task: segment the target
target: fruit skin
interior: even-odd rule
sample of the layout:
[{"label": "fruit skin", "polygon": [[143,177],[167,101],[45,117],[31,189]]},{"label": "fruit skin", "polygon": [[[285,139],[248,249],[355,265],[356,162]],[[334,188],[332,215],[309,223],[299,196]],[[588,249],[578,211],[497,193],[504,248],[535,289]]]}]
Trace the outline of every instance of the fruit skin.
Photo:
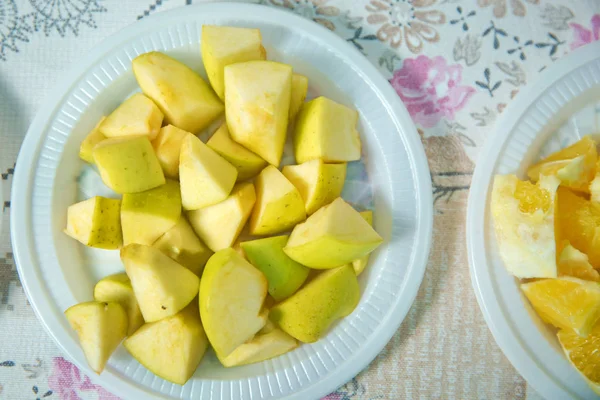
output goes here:
[{"label": "fruit skin", "polygon": [[269,283],[268,293],[278,302],[288,297],[297,291],[307,278],[309,272],[308,268],[296,262],[290,258],[282,251],[288,240],[288,235],[278,236],[242,242],[241,247],[250,263],[264,273]]},{"label": "fruit skin", "polygon": [[306,98],[308,90],[308,78],[302,75],[294,73],[292,77],[291,95],[289,111],[289,120],[292,121],[294,120],[303,104]]},{"label": "fruit skin", "polygon": [[258,156],[231,139],[226,123],[224,123],[213,135],[208,141],[207,145],[229,162],[238,170],[237,181],[239,182],[252,178],[258,174],[263,168],[267,166],[267,162]]},{"label": "fruit skin", "polygon": [[120,304],[126,312],[128,319],[128,327],[127,336],[132,335],[140,326],[144,324],[144,320],[137,301],[129,278],[126,273],[120,273],[108,276],[100,280],[94,287],[94,299],[99,302],[116,302]]},{"label": "fruit skin", "polygon": [[206,264],[200,284],[199,306],[201,318],[207,335],[211,344],[219,358],[226,357],[241,345],[251,339],[265,324],[267,320],[267,313],[262,308],[267,292],[267,281],[264,275],[232,249],[228,248],[215,253]]},{"label": "fruit skin", "polygon": [[328,205],[321,208],[311,216],[303,223],[296,226],[293,230],[284,251],[292,259],[310,268],[321,269],[335,268],[365,256],[377,248],[384,241],[381,237],[356,210],[342,199],[338,198]]},{"label": "fruit skin", "polygon": [[188,212],[188,217],[193,228],[196,233],[211,250],[215,252],[232,246],[241,232],[251,213],[256,200],[254,184],[248,182],[236,185],[228,198],[221,202],[198,210]]},{"label": "fruit skin", "polygon": [[120,194],[141,192],[165,184],[165,178],[161,167],[148,138],[144,136],[130,136],[124,137],[107,139],[102,141],[95,146],[93,152],[94,160],[103,181],[108,187]]},{"label": "fruit skin", "polygon": [[556,191],[560,181],[554,176],[543,177],[536,185],[518,180],[515,175],[497,175],[494,179],[490,205],[499,251],[508,272],[519,278],[552,278],[557,277],[555,223],[555,207]]},{"label": "fruit skin", "polygon": [[322,96],[305,103],[302,107],[296,119],[294,139],[294,146],[296,161],[300,164],[313,159],[321,159],[327,163],[345,162],[359,160],[361,156],[361,141],[356,126],[358,119],[358,112]]},{"label": "fruit skin", "polygon": [[184,215],[181,215],[179,221],[170,229],[161,236],[152,246],[165,254],[200,277],[207,261],[213,253],[200,240],[197,236]]},{"label": "fruit skin", "polygon": [[156,375],[175,384],[184,385],[194,373],[202,359],[208,347],[208,341],[201,323],[197,305],[192,303],[177,314],[152,323],[148,323],[141,327],[136,333],[125,340],[124,346],[135,359]]},{"label": "fruit skin", "polygon": [[[364,256],[364,257],[357,259],[352,262],[353,269],[358,277],[364,270],[368,264],[369,255]],[[368,222],[370,226],[373,226],[373,213],[370,209],[366,211],[360,212],[360,215]]]},{"label": "fruit skin", "polygon": [[323,206],[330,203],[341,195],[344,185],[346,174],[346,163],[338,164],[324,164],[320,159],[315,159],[299,165],[289,165],[284,167],[282,171],[283,175],[298,189],[304,201],[307,215],[311,215]]},{"label": "fruit skin", "polygon": [[291,336],[276,327],[268,320],[266,326],[250,341],[241,345],[237,348],[228,356],[220,359],[223,366],[229,367],[245,365],[259,362],[273,358],[292,350],[298,346],[298,342]]},{"label": "fruit skin", "polygon": [[592,331],[587,338],[583,338],[573,331],[563,329],[558,332],[558,339],[568,359],[571,363],[584,377],[593,391],[600,395],[600,324],[596,324]]},{"label": "fruit skin", "polygon": [[262,170],[255,180],[256,190],[256,203],[250,220],[249,233],[253,235],[267,235],[279,233],[289,229],[306,219],[306,215],[304,202],[299,192],[293,184],[275,167],[271,165]]},{"label": "fruit skin", "polygon": [[177,263],[157,249],[148,246],[137,244],[131,244],[121,249],[121,259],[128,275],[145,322],[153,322],[176,314],[189,304],[198,294],[199,278],[191,271]]},{"label": "fruit skin", "polygon": [[77,304],[67,309],[64,313],[71,326],[76,332],[79,338],[80,344],[90,367],[98,374],[103,371],[108,360],[111,355],[125,337],[127,332],[127,315],[121,304],[114,302],[103,302],[92,301]]},{"label": "fruit skin", "polygon": [[63,232],[87,246],[111,250],[121,248],[123,241],[122,236],[120,215],[121,201],[117,199],[104,198],[100,196],[96,196],[87,200],[69,206],[67,212],[67,227]]},{"label": "fruit skin", "polygon": [[180,152],[182,143],[186,136],[192,134],[188,132],[171,125],[166,126],[161,128],[157,136],[152,143],[154,149],[158,160],[162,168],[165,176],[174,179],[179,179],[179,174]]},{"label": "fruit skin", "polygon": [[259,29],[209,25],[203,25],[202,29],[201,52],[203,61],[207,74],[209,80],[214,90],[221,100],[225,98],[224,70],[227,65],[255,60],[266,60],[266,52],[262,44],[262,37]]},{"label": "fruit skin", "polygon": [[141,135],[147,136],[149,140],[154,140],[160,130],[164,115],[152,100],[140,93],[136,93],[127,99],[122,103],[110,114],[101,122],[98,129],[106,137],[115,137]]},{"label": "fruit skin", "polygon": [[554,279],[547,279],[521,284],[522,290],[537,313],[544,321],[562,329],[572,329],[585,338],[600,319],[600,284],[571,277],[562,277]]},{"label": "fruit skin", "polygon": [[292,73],[292,66],[270,61],[251,61],[225,66],[225,88],[226,118],[231,138],[259,156],[274,166],[279,166],[281,160],[286,139],[286,133],[288,122],[291,91]]},{"label": "fruit skin", "polygon": [[186,131],[196,134],[210,125],[224,110],[223,104],[200,75],[182,63],[162,53],[154,51],[139,55],[132,62],[133,71],[136,79],[144,94],[154,101],[163,113],[166,122]]},{"label": "fruit skin", "polygon": [[184,139],[181,146],[179,172],[180,176],[182,203],[185,210],[195,210],[215,204],[225,200],[230,193],[235,183],[237,176],[237,171],[234,166],[220,156],[195,136],[191,135]]},{"label": "fruit skin", "polygon": [[83,160],[89,163],[94,164],[93,152],[95,145],[107,138],[100,132],[98,128],[102,122],[105,118],[104,115],[95,127],[86,137],[82,142],[80,146],[79,156]]},{"label": "fruit skin", "polygon": [[349,264],[322,272],[293,295],[271,309],[269,316],[270,320],[291,336],[305,343],[313,343],[323,336],[329,327],[334,321],[350,314],[356,307],[360,298],[360,291],[355,272]]}]

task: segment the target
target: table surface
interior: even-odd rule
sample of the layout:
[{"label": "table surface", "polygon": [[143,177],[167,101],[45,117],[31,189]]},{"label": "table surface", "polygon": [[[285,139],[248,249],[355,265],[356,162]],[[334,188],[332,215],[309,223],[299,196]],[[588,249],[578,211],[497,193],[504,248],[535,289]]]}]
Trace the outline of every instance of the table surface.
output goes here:
[{"label": "table surface", "polygon": [[[477,155],[503,109],[525,85],[535,81],[544,68],[573,49],[600,38],[600,1],[534,0],[311,0],[258,0],[266,6],[287,9],[327,27],[358,48],[380,70],[405,103],[419,131],[428,157],[434,184],[435,211],[433,248],[420,292],[404,323],[382,352],[362,373],[326,398],[330,400],[354,399],[443,398],[454,399],[539,398],[501,353],[484,322],[471,287],[466,254],[464,221],[468,190]],[[14,165],[24,136],[39,106],[63,72],[85,52],[106,37],[148,15],[200,1],[196,0],[0,0],[0,168],[4,198],[0,249],[0,399],[118,399],[78,371],[63,355],[37,320],[22,289],[11,252],[9,227],[10,195]]]}]

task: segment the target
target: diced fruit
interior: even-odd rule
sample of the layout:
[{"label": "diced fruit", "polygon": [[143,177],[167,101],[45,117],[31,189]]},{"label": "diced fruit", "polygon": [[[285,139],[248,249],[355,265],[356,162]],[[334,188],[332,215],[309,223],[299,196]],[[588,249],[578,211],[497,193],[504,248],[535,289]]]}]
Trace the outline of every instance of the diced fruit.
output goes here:
[{"label": "diced fruit", "polygon": [[124,346],[135,359],[156,375],[168,381],[181,385],[185,384],[194,373],[205,353],[208,346],[208,341],[200,320],[199,312],[196,304],[191,304],[177,314],[158,321],[146,324],[124,342]]},{"label": "diced fruit", "polygon": [[572,330],[562,330],[558,332],[558,339],[567,357],[571,363],[585,378],[590,386],[596,393],[600,395],[600,324],[596,324],[591,333],[584,339]]},{"label": "diced fruit", "polygon": [[262,308],[267,292],[267,281],[264,275],[232,249],[228,248],[215,253],[207,263],[201,280],[199,301],[201,318],[207,335],[211,344],[220,359],[229,355],[238,347],[252,338],[265,325],[267,318],[266,312]]},{"label": "diced fruit", "polygon": [[600,204],[589,201],[582,197],[565,188],[559,188],[557,196],[557,214],[559,219],[556,233],[560,240],[568,240],[573,246],[587,255],[591,264],[596,268],[600,267]]},{"label": "diced fruit", "polygon": [[210,148],[195,136],[189,135],[184,139],[181,147],[179,171],[180,175],[182,203],[185,210],[195,210],[218,203],[226,199],[234,186],[237,176],[237,169]]},{"label": "diced fruit", "polygon": [[167,256],[157,249],[148,246],[136,244],[131,244],[121,249],[121,258],[124,264],[145,322],[153,322],[168,317],[177,313],[189,304],[198,293],[199,285],[199,279],[196,275]]},{"label": "diced fruit", "polygon": [[292,296],[277,305],[271,310],[269,318],[284,331],[302,342],[311,343],[322,337],[330,325],[336,320],[350,314],[358,304],[360,296],[360,291],[356,275],[353,269],[349,264],[344,266],[322,272]]},{"label": "diced fruit", "polygon": [[191,135],[191,133],[178,128],[172,125],[167,125],[161,129],[152,144],[159,162],[165,175],[170,178],[177,179],[179,178],[179,173],[180,153],[182,142],[187,135]]},{"label": "diced fruit", "polygon": [[262,44],[260,29],[243,28],[223,26],[203,25],[202,30],[201,51],[204,64],[208,78],[213,88],[219,97],[223,100],[225,92],[224,79],[224,70],[227,65],[255,60],[266,60],[266,52]]},{"label": "diced fruit", "polygon": [[298,74],[293,73],[292,77],[291,96],[290,102],[289,115],[289,121],[294,120],[296,116],[303,104],[306,98],[308,90],[308,80],[305,76]]},{"label": "diced fruit", "polygon": [[89,365],[95,372],[99,374],[103,371],[108,360],[111,355],[125,337],[127,332],[127,315],[121,304],[114,302],[100,302],[92,301],[74,305],[65,311],[65,315],[73,329],[77,332],[82,349]]},{"label": "diced fruit", "polygon": [[224,123],[213,135],[208,141],[207,145],[229,162],[238,170],[237,181],[244,181],[257,175],[268,163],[258,156],[231,139],[226,123]]},{"label": "diced fruit", "polygon": [[111,199],[98,196],[72,205],[68,207],[67,216],[67,227],[63,232],[87,246],[105,249],[117,249],[121,246],[123,241],[122,237],[120,215],[121,201],[117,199]]},{"label": "diced fruit", "polygon": [[591,265],[587,256],[572,246],[567,242],[559,256],[558,267],[559,276],[569,276],[592,281],[600,282],[600,274]]},{"label": "diced fruit", "polygon": [[188,212],[188,217],[194,230],[207,246],[213,251],[217,251],[232,246],[246,223],[251,213],[256,200],[254,185],[251,183],[242,183],[235,186],[229,197],[222,202],[197,210]]},{"label": "diced fruit", "polygon": [[194,231],[183,214],[177,223],[156,241],[152,246],[160,250],[178,263],[187,268],[199,277],[201,276],[204,266],[212,254],[212,251],[205,246],[196,235]]},{"label": "diced fruit", "polygon": [[145,324],[129,278],[126,273],[118,273],[104,278],[97,283],[94,288],[94,299],[99,302],[116,302],[120,304],[126,312],[128,319],[128,327],[127,336],[132,335],[140,326]]},{"label": "diced fruit", "polygon": [[302,163],[314,159],[320,159],[329,163],[359,160],[361,156],[361,142],[356,127],[358,119],[358,112],[325,97],[319,97],[304,104],[297,117],[296,122],[294,141],[295,156],[298,163]]},{"label": "diced fruit", "polygon": [[118,193],[134,193],[152,189],[165,183],[164,175],[159,162],[148,138],[144,136],[130,136],[128,137],[114,138],[103,140],[94,147],[93,153],[95,163],[99,170],[103,182],[110,188]]},{"label": "diced fruit", "polygon": [[[358,276],[363,272],[367,265],[369,259],[369,255],[360,258],[353,261],[352,264],[354,270],[357,276]],[[371,227],[373,224],[373,215],[372,211],[369,210],[365,211],[359,213],[369,224]]]},{"label": "diced fruit", "polygon": [[531,180],[535,182],[539,179],[540,175],[556,175],[561,181],[561,185],[583,192],[589,192],[589,184],[594,179],[596,171],[596,164],[598,157],[595,141],[589,136],[584,136],[580,141],[551,155],[528,169],[527,173]]},{"label": "diced fruit", "polygon": [[282,173],[299,191],[305,203],[305,207],[307,215],[311,215],[321,207],[330,203],[337,198],[341,196],[346,176],[346,164],[325,164],[319,159],[315,159],[299,165],[289,165],[284,167]]},{"label": "diced fruit", "polygon": [[250,364],[259,362],[273,358],[292,350],[298,346],[298,342],[291,336],[279,329],[274,327],[270,320],[266,323],[271,326],[269,331],[263,333],[264,328],[252,339],[248,342],[241,345],[237,348],[228,356],[220,359],[221,363],[226,367],[230,367]]},{"label": "diced fruit", "polygon": [[560,181],[554,176],[543,176],[537,185],[527,181],[520,181],[515,175],[497,175],[494,179],[491,202],[491,208],[500,254],[508,271],[518,278],[551,278],[557,276],[555,233],[555,205],[556,191]]},{"label": "diced fruit", "polygon": [[93,154],[93,150],[94,146],[106,138],[98,129],[99,126],[106,117],[102,117],[100,121],[90,133],[86,137],[82,142],[80,146],[80,150],[79,154],[80,158],[89,163],[94,163]]},{"label": "diced fruit", "polygon": [[280,163],[286,138],[286,133],[288,122],[291,91],[292,73],[292,66],[270,61],[251,61],[225,66],[225,88],[226,118],[232,139],[258,155],[271,164],[276,166]]},{"label": "diced fruit", "polygon": [[596,164],[596,173],[594,178],[590,184],[589,189],[591,200],[591,201],[596,202],[600,202],[600,159],[599,159]]},{"label": "diced fruit", "polygon": [[164,185],[139,193],[124,194],[123,197],[121,211],[121,221],[123,233],[123,241],[125,245],[132,243],[151,245],[161,236],[175,225],[180,218],[181,214],[181,195],[179,183],[175,181],[168,180]]},{"label": "diced fruit", "polygon": [[569,277],[553,279],[546,279],[523,284],[521,288],[537,313],[544,321],[562,329],[573,329],[579,336],[586,337],[600,318],[600,284]]},{"label": "diced fruit", "polygon": [[133,71],[137,81],[145,95],[152,99],[164,114],[166,122],[186,131],[196,134],[206,128],[223,112],[224,108],[222,103],[209,86],[197,73],[182,63],[160,52],[148,52],[137,57],[132,61]]},{"label": "diced fruit", "polygon": [[296,262],[287,256],[283,251],[283,249],[289,239],[286,235],[241,242],[241,247],[244,251],[249,261],[258,269],[265,274],[269,284],[268,292],[276,301],[280,301],[288,297],[297,291],[307,278],[309,272],[308,268]]},{"label": "diced fruit", "polygon": [[381,237],[356,210],[342,199],[338,198],[331,203],[317,211],[304,222],[295,227],[284,250],[288,256],[301,264],[312,268],[321,269],[334,268],[351,262],[368,254],[377,248],[384,241]]},{"label": "diced fruit", "polygon": [[127,99],[102,121],[99,127],[100,132],[106,137],[116,137],[138,135],[147,136],[149,140],[153,140],[157,135],[161,127],[164,116],[161,111],[152,100],[140,93],[136,93]]},{"label": "diced fruit", "polygon": [[257,235],[262,235],[275,234],[290,229],[298,223],[304,221],[306,217],[304,202],[298,190],[277,168],[271,165],[265,168],[258,176],[255,181],[256,187],[256,204],[251,217],[249,230],[250,234]]}]

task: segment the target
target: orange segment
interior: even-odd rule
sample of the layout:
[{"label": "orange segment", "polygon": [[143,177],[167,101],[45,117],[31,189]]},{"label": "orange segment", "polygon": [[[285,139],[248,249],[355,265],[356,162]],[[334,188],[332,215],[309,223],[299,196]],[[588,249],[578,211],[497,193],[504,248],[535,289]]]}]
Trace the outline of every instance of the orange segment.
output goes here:
[{"label": "orange segment", "polygon": [[528,181],[522,181],[518,180],[517,182],[515,191],[513,195],[519,202],[519,208],[521,212],[528,213],[533,213],[538,210],[541,209],[544,213],[548,211],[552,203],[552,196],[548,191]]},{"label": "orange segment", "polygon": [[530,179],[535,182],[539,179],[540,174],[545,175],[555,175],[561,179],[561,185],[572,189],[578,191],[589,193],[589,186],[591,181],[595,178],[596,172],[596,165],[598,158],[596,143],[590,136],[584,136],[582,139],[570,146],[552,154],[548,157],[529,168],[527,173]]},{"label": "orange segment", "polygon": [[557,224],[558,230],[556,236],[563,240],[568,240],[572,246],[586,254],[589,258],[590,262],[594,268],[600,268],[600,203],[592,202],[580,196],[565,188],[559,188],[557,192]]},{"label": "orange segment", "polygon": [[572,246],[567,241],[562,247],[562,249],[558,262],[558,270],[559,276],[569,276],[591,281],[600,282],[600,274],[592,266],[589,262],[587,256]]},{"label": "orange segment", "polygon": [[569,277],[564,277],[553,279],[546,279],[522,284],[521,288],[537,313],[544,321],[562,329],[572,329],[583,337],[587,336],[595,324],[600,318],[600,284]]},{"label": "orange segment", "polygon": [[573,330],[561,330],[558,334],[558,339],[567,357],[571,363],[586,379],[593,390],[600,395],[600,323],[596,325],[586,339],[577,335]]}]

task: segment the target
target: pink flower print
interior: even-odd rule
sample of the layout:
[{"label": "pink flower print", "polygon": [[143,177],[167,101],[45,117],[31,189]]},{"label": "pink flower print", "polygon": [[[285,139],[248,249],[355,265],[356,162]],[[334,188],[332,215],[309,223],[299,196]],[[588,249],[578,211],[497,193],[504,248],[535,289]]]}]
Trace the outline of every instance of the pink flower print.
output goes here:
[{"label": "pink flower print", "polygon": [[322,398],[321,400],[343,400],[343,395],[339,393],[335,392],[333,393],[328,395]]},{"label": "pink flower print", "polygon": [[58,399],[63,400],[81,400],[80,394],[83,392],[95,392],[98,400],[121,400],[117,397],[110,393],[100,386],[92,383],[90,379],[79,371],[77,367],[61,357],[55,357],[53,360],[53,370],[48,379],[48,386],[54,393],[58,395]]},{"label": "pink flower print", "polygon": [[591,19],[591,29],[587,29],[581,25],[576,23],[571,23],[569,24],[573,30],[574,37],[574,41],[570,44],[571,50],[575,49],[584,45],[600,39],[600,14],[595,14]]},{"label": "pink flower print", "polygon": [[422,55],[414,59],[405,59],[402,68],[395,71],[390,81],[392,85],[406,106],[414,122],[426,128],[434,127],[442,118],[453,120],[455,113],[463,108],[475,91],[472,87],[461,85],[462,77],[462,66],[458,64],[448,65],[445,59],[440,56],[432,58]]}]

